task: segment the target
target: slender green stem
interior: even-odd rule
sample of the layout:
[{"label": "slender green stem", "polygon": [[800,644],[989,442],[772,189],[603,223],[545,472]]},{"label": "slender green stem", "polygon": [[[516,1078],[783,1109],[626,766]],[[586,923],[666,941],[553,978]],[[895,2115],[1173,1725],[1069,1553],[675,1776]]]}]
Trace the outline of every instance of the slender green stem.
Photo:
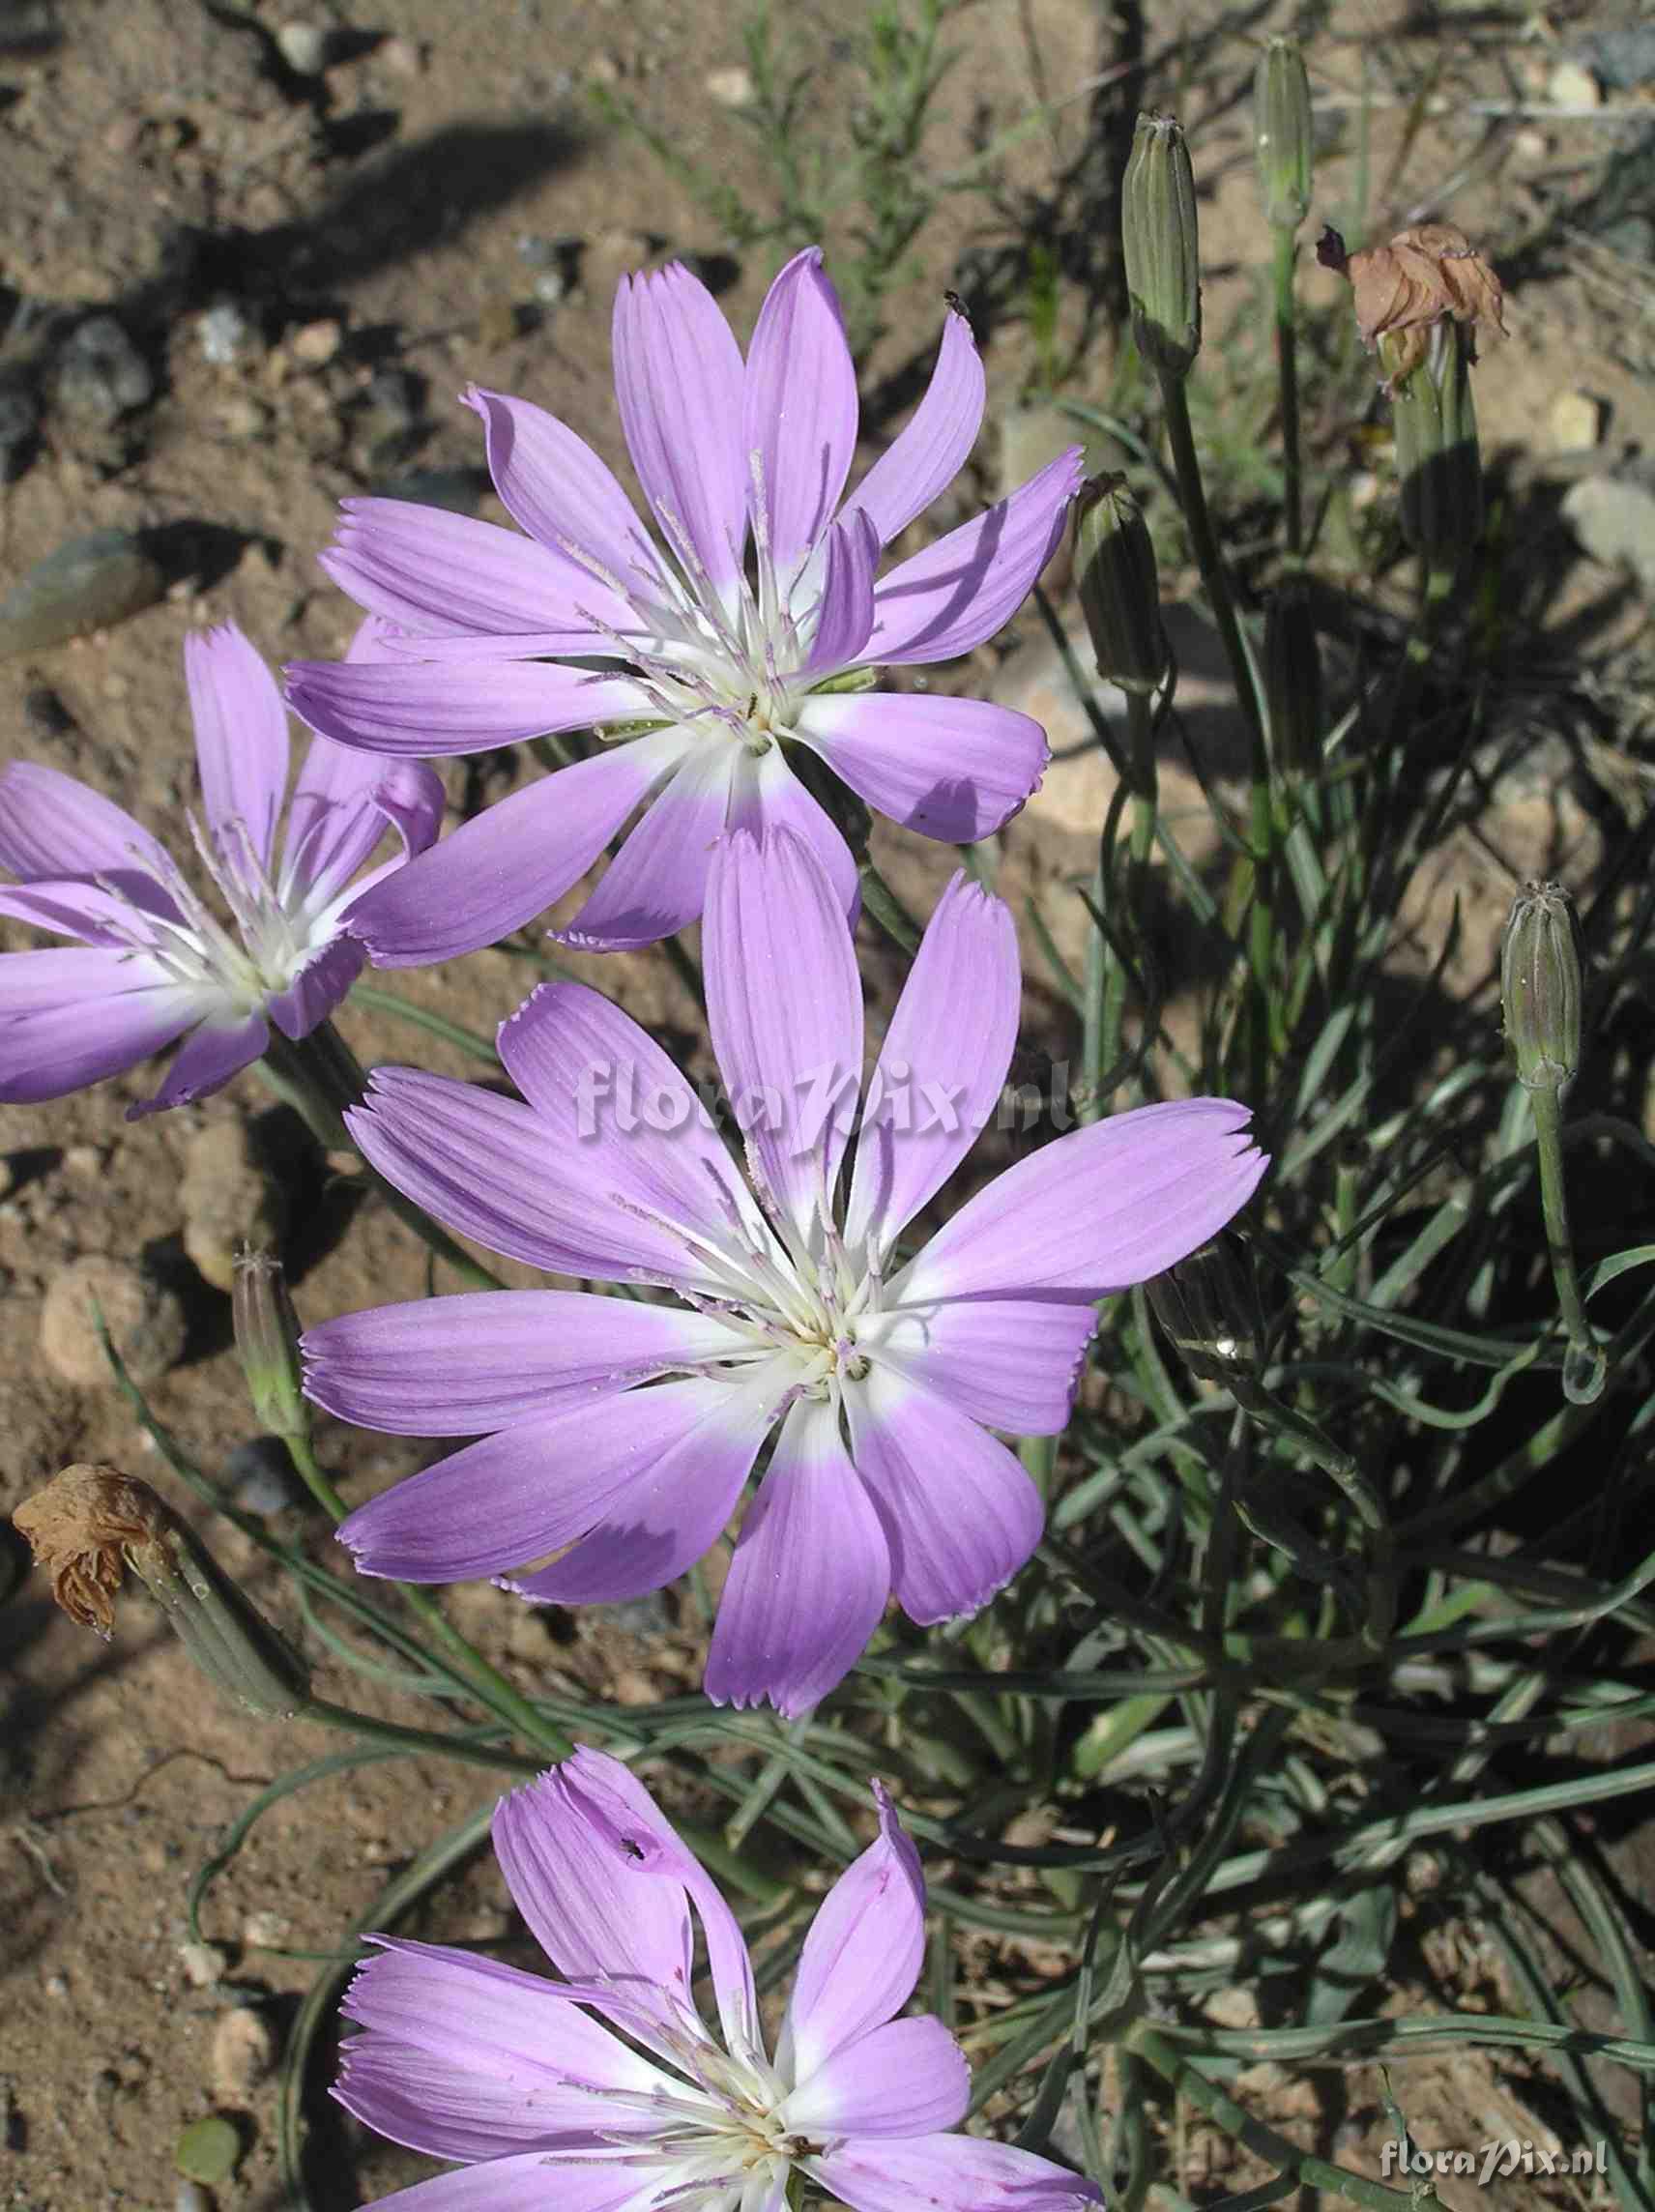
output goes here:
[{"label": "slender green stem", "polygon": [[518,1754],[505,1747],[477,1744],[461,1737],[395,1724],[314,1698],[299,1708],[294,1718],[316,1722],[363,1739],[531,1777],[542,1772],[543,1761]]},{"label": "slender green stem", "polygon": [[917,952],[920,937],[919,926],[890,888],[872,859],[864,854],[858,865],[863,907],[902,950],[912,956]]},{"label": "slender green stem", "polygon": [[1268,1087],[1271,978],[1274,955],[1274,855],[1276,823],[1263,716],[1252,664],[1241,632],[1227,573],[1207,509],[1183,380],[1164,372],[1159,381],[1182,510],[1250,737],[1252,761],[1249,818],[1250,901],[1248,910],[1247,959],[1252,982],[1246,1026],[1249,1042],[1248,1079],[1256,1097],[1263,1098]]},{"label": "slender green stem", "polygon": [[1254,748],[1256,776],[1265,771],[1263,723],[1250,657],[1243,643],[1229,580],[1208,511],[1182,378],[1163,373],[1160,384],[1180,505]]},{"label": "slender green stem", "polygon": [[1281,226],[1275,233],[1273,276],[1274,280],[1275,331],[1284,475],[1284,527],[1288,551],[1296,558],[1302,551],[1303,531],[1294,296],[1295,232]]},{"label": "slender green stem", "polygon": [[1563,1371],[1564,1395],[1574,1404],[1589,1405],[1602,1393],[1609,1364],[1584,1312],[1578,1284],[1568,1214],[1562,1156],[1561,1108],[1556,1089],[1537,1088],[1529,1093],[1535,1123],[1543,1212],[1549,1255],[1568,1345]]},{"label": "slender green stem", "polygon": [[[448,1619],[432,1593],[419,1586],[397,1585],[407,1604],[456,1661],[486,1708],[518,1731],[524,1739],[554,1760],[566,1759],[574,1748],[571,1740],[544,1718],[497,1667],[485,1657]],[[348,1509],[316,1457],[307,1436],[291,1435],[283,1439],[296,1470],[336,1527],[345,1517]]]}]

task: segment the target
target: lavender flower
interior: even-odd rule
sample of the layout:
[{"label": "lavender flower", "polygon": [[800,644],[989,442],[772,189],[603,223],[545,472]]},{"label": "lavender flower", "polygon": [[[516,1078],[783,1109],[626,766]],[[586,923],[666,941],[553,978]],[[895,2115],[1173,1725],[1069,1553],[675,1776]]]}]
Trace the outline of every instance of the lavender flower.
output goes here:
[{"label": "lavender flower", "polygon": [[[924,1951],[924,1886],[916,1852],[877,1783],[880,1834],[825,1897],[807,1936],[773,2055],[767,2048],[746,1944],[729,1906],[638,1781],[615,1759],[587,1749],[500,1803],[492,1822],[496,1851],[517,1908],[565,1981],[553,1981],[462,1950],[388,1937],[358,1971],[342,2009],[363,2031],[345,2042],[336,2098],[370,2128],[405,2145],[462,2165],[382,2201],[414,2212],[784,2212],[803,2183],[859,2212],[1073,2212],[1101,2200],[1091,2183],[1032,2153],[952,2133],[968,2107],[969,2067],[957,2044],[935,2016],[896,2017],[915,1990]],[[701,1922],[719,2024],[716,2035],[692,2004],[693,1913]]]},{"label": "lavender flower", "polygon": [[[843,1210],[834,1202],[862,1071],[862,999],[836,888],[810,848],[786,830],[719,841],[704,921],[711,1043],[745,1137],[749,1189],[686,1082],[638,1025],[584,985],[545,984],[500,1030],[501,1058],[528,1103],[412,1069],[379,1069],[351,1131],[364,1157],[439,1220],[497,1252],[565,1275],[666,1286],[682,1305],[551,1290],[466,1295],[369,1310],[322,1324],[304,1339],[308,1394],[343,1419],[397,1433],[483,1437],[353,1512],[339,1531],[363,1571],[414,1582],[510,1576],[505,1586],[541,1603],[611,1602],[662,1586],[703,1555],[725,1528],[766,1438],[780,1423],[769,1466],[741,1528],[711,1644],[705,1687],[716,1702],[808,1710],[860,1655],[891,1593],[922,1624],[974,1611],[1026,1562],[1042,1530],[1042,1502],[1017,1459],[987,1429],[1049,1435],[1064,1427],[1100,1297],[1164,1270],[1232,1219],[1264,1171],[1241,1105],[1201,1098],[1127,1112],[1054,1141],[993,1180],[905,1266],[896,1239],[959,1163],[998,1105],[1019,1020],[1020,970],[1009,910],[956,875],[929,925],[875,1068]],[[553,1565],[512,1573],[567,1546]]]},{"label": "lavender flower", "polygon": [[305,662],[288,671],[295,709],[331,739],[392,753],[468,753],[552,732],[595,728],[605,742],[592,757],[495,804],[365,903],[358,919],[377,963],[416,964],[473,950],[520,926],[569,889],[639,807],[643,818],[565,936],[589,949],[639,946],[676,931],[703,911],[711,842],[725,829],[787,826],[810,842],[853,913],[857,876],[846,842],[789,764],[813,752],[875,808],[934,838],[967,842],[996,830],[1027,800],[1048,757],[1043,732],[1028,715],[979,700],[866,691],[873,665],[929,663],[962,655],[1005,624],[1053,552],[1081,472],[1078,447],[1050,463],[1010,497],[874,581],[881,550],[944,491],[967,458],[982,419],[984,377],[965,316],[949,311],[932,382],[910,423],[842,502],[859,429],[856,378],[835,294],[811,247],[780,271],[762,308],[746,361],[710,293],[681,265],[622,281],[614,316],[614,372],[624,438],[667,551],[653,541],[614,475],[572,430],[526,401],[472,389],[498,494],[526,537],[473,519],[382,499],[352,499],[325,566],[346,593],[387,622],[388,662],[368,668]]},{"label": "lavender flower", "polygon": [[185,658],[207,826],[189,823],[197,851],[234,918],[228,927],[202,901],[165,849],[122,809],[66,774],[31,762],[0,770],[0,865],[19,881],[0,886],[0,913],[79,941],[76,945],[0,955],[0,1103],[49,1100],[129,1068],[181,1037],[186,1039],[154,1099],[129,1109],[129,1120],[215,1091],[267,1049],[270,1021],[292,1039],[306,1035],[344,997],[366,956],[351,930],[354,898],[402,865],[393,858],[353,889],[351,883],[391,824],[411,855],[430,844],[442,821],[443,790],[432,769],[412,761],[373,761],[321,740],[312,742],[286,813],[286,837],[276,850],[289,765],[288,718],[276,682],[242,632],[230,626],[186,640]]}]

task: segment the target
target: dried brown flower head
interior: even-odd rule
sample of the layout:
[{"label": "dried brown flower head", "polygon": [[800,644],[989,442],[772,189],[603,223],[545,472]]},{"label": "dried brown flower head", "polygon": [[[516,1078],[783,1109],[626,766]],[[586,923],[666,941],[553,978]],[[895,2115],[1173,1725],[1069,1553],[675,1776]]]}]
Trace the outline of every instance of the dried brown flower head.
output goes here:
[{"label": "dried brown flower head", "polygon": [[1448,223],[1411,225],[1383,246],[1348,255],[1336,232],[1325,231],[1317,250],[1322,265],[1340,269],[1350,280],[1358,326],[1369,351],[1389,335],[1384,355],[1392,388],[1426,356],[1432,329],[1446,319],[1462,327],[1473,342],[1478,330],[1505,334],[1502,286],[1496,274],[1460,229]]},{"label": "dried brown flower head", "polygon": [[36,1564],[51,1577],[55,1600],[77,1625],[91,1627],[107,1640],[114,1622],[113,1597],[123,1582],[123,1547],[153,1539],[164,1508],[154,1491],[108,1465],[77,1464],[67,1469],[15,1509],[13,1521],[30,1544]]}]

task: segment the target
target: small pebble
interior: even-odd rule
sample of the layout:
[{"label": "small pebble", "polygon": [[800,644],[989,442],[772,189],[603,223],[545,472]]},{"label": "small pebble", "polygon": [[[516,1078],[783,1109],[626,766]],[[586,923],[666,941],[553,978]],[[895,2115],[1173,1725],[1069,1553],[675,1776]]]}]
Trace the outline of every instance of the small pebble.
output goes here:
[{"label": "small pebble", "polygon": [[223,301],[207,309],[198,317],[197,332],[203,356],[211,364],[230,365],[250,349],[255,334],[242,310],[233,301]]},{"label": "small pebble", "polygon": [[1602,434],[1604,412],[1603,403],[1587,393],[1573,390],[1560,393],[1549,411],[1548,429],[1552,451],[1562,453],[1582,451],[1597,447]]},{"label": "small pebble", "polygon": [[316,367],[326,365],[336,357],[342,341],[342,327],[336,318],[324,318],[301,327],[289,339],[289,350],[293,358],[305,366]]},{"label": "small pebble", "polygon": [[305,77],[319,75],[327,65],[331,38],[326,28],[302,20],[294,20],[281,25],[276,33],[276,43],[283,60],[296,74]]},{"label": "small pebble", "polygon": [[1554,106],[1570,109],[1594,109],[1603,103],[1602,88],[1590,71],[1579,62],[1566,59],[1557,64],[1551,73],[1547,84],[1548,97]]},{"label": "small pebble", "polygon": [[252,1949],[279,1946],[286,1941],[289,1932],[289,1924],[284,1915],[269,1910],[260,1910],[247,1915],[243,1923],[242,1941],[245,1947]]},{"label": "small pebble", "polygon": [[295,1472],[287,1449],[278,1437],[261,1435],[238,1445],[225,1462],[226,1481],[238,1504],[249,1512],[267,1516],[300,1503],[306,1494]]},{"label": "small pebble", "polygon": [[276,2054],[275,2035],[263,2014],[249,2006],[238,2006],[220,2015],[213,2030],[210,2058],[211,2078],[215,2094],[228,2105],[245,2107],[274,2066]]},{"label": "small pebble", "polygon": [[135,1267],[110,1257],[87,1256],[59,1270],[48,1286],[40,1316],[39,1340],[46,1364],[65,1381],[87,1386],[113,1383],[114,1378],[93,1320],[92,1300],[101,1308],[111,1340],[131,1379],[140,1385],[157,1380],[172,1368],[185,1351],[189,1326],[177,1294]]},{"label": "small pebble", "polygon": [[755,87],[750,72],[743,67],[735,66],[712,70],[704,78],[704,88],[715,102],[729,109],[740,110],[751,105],[755,97]]},{"label": "small pebble", "polygon": [[0,603],[0,658],[49,648],[127,619],[165,597],[166,578],[136,538],[117,530],[102,529],[68,541],[29,570]]},{"label": "small pebble", "polygon": [[97,314],[77,325],[59,356],[55,393],[60,407],[102,426],[110,426],[124,415],[146,404],[154,394],[154,378],[149,366],[120,323],[110,314]]},{"label": "small pebble", "polygon": [[175,2194],[174,2212],[213,2212],[212,2197],[196,2181],[185,2180],[180,2183]]},{"label": "small pebble", "polygon": [[220,1947],[210,1943],[189,1941],[178,1946],[178,1956],[184,1976],[190,1986],[198,1989],[210,1987],[221,1978],[226,1965],[226,1955]]}]

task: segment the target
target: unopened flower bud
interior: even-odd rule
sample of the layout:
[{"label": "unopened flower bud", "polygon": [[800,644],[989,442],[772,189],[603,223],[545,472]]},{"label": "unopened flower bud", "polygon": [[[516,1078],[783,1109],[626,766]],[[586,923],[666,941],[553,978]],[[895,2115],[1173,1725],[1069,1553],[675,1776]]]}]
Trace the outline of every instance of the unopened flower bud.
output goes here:
[{"label": "unopened flower bud", "polygon": [[281,1263],[267,1253],[243,1247],[235,1259],[232,1293],[232,1312],[236,1346],[256,1416],[268,1433],[282,1438],[306,1436],[309,1425],[308,1407],[303,1393],[298,1323],[287,1291]]},{"label": "unopened flower bud", "polygon": [[1555,882],[1525,884],[1514,901],[1501,946],[1501,993],[1505,1030],[1514,1057],[1518,1081],[1527,1090],[1561,1091],[1578,1069],[1582,1046],[1582,951],[1578,917],[1570,893]]},{"label": "unopened flower bud", "polygon": [[1135,338],[1142,358],[1158,372],[1181,378],[1186,374],[1201,347],[1201,296],[1198,229],[1193,173],[1182,129],[1175,118],[1155,113],[1140,114],[1122,189],[1122,247]]},{"label": "unopened flower bud", "polygon": [[1303,576],[1290,574],[1272,597],[1265,618],[1263,669],[1272,753],[1278,771],[1314,779],[1321,768],[1324,712],[1321,664],[1313,603]]},{"label": "unopened flower bud", "polygon": [[1075,566],[1079,594],[1100,676],[1127,691],[1149,693],[1160,687],[1169,668],[1169,651],[1161,618],[1156,557],[1147,523],[1123,475],[1114,474],[1090,479],[1083,484],[1076,503]]},{"label": "unopened flower bud", "polygon": [[1255,68],[1253,134],[1266,218],[1273,225],[1292,232],[1304,221],[1312,198],[1313,148],[1310,92],[1307,73],[1298,42],[1289,36],[1270,40]]},{"label": "unopened flower bud", "polygon": [[1250,1255],[1241,1239],[1221,1234],[1145,1286],[1152,1311],[1194,1376],[1234,1387],[1256,1380],[1262,1360],[1265,1329]]},{"label": "unopened flower bud", "polygon": [[1480,453],[1469,372],[1472,355],[1469,329],[1444,317],[1432,327],[1424,357],[1405,371],[1395,368],[1407,343],[1408,334],[1380,336],[1379,356],[1390,376],[1401,519],[1406,537],[1433,568],[1455,570],[1480,537],[1483,515]]},{"label": "unopened flower bud", "polygon": [[29,1541],[37,1563],[52,1577],[54,1596],[72,1619],[108,1638],[124,1563],[139,1575],[198,1668],[221,1690],[248,1710],[273,1717],[290,1718],[309,1702],[309,1677],[305,1663],[216,1563],[203,1544],[154,1490],[111,1466],[79,1464],[65,1470],[15,1511],[15,1524]]}]

